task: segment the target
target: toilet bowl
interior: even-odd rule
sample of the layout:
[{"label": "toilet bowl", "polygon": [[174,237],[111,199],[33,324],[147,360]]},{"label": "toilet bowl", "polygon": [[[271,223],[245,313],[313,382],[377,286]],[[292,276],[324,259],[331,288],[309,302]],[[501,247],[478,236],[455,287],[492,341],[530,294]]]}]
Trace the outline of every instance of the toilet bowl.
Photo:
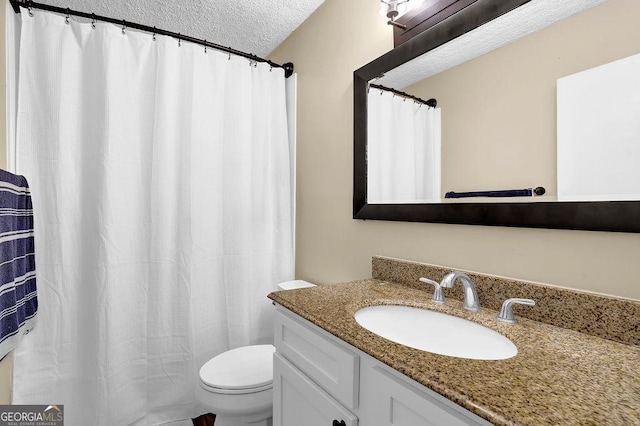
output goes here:
[{"label": "toilet bowl", "polygon": [[[272,426],[273,382],[273,354],[276,348],[272,345],[252,345],[237,348],[227,351],[212,358],[201,367],[199,375],[200,380],[196,390],[196,396],[200,405],[209,412],[216,414],[215,426]],[[313,287],[313,284],[300,280],[283,282],[278,285],[279,290],[285,290],[308,287]]]},{"label": "toilet bowl", "polygon": [[254,345],[234,349],[223,353],[213,358],[203,365],[200,371],[200,383],[196,390],[196,396],[200,404],[209,411],[216,414],[215,426],[270,426],[272,414],[272,388],[273,374],[272,359],[275,349],[274,345]]}]

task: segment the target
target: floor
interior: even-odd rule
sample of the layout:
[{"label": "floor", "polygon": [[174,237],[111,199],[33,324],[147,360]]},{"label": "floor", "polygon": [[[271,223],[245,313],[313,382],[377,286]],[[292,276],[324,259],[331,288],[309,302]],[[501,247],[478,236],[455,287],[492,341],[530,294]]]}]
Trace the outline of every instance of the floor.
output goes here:
[{"label": "floor", "polygon": [[215,421],[215,415],[211,414],[206,414],[198,417],[194,419],[188,419],[175,421],[163,424],[160,426],[213,426]]}]

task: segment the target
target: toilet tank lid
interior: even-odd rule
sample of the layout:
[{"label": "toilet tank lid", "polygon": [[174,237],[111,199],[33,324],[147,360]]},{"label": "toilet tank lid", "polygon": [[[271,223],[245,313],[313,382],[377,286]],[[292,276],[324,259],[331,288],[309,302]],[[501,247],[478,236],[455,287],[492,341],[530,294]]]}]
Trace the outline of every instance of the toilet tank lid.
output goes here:
[{"label": "toilet tank lid", "polygon": [[230,390],[251,389],[265,386],[273,382],[273,354],[276,348],[272,345],[251,345],[230,350],[216,356],[204,364],[200,370],[200,378],[203,383],[211,387]]},{"label": "toilet tank lid", "polygon": [[283,282],[279,284],[278,285],[279,290],[287,290],[303,288],[311,287],[315,287],[315,285],[306,281],[302,280],[291,280],[293,281],[289,281]]}]

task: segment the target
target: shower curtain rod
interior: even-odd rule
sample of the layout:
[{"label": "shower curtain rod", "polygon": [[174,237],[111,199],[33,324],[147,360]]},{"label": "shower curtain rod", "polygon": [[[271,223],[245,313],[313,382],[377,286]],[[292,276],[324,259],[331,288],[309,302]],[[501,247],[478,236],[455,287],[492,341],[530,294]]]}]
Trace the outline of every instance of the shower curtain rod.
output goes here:
[{"label": "shower curtain rod", "polygon": [[70,16],[76,16],[97,21],[102,21],[154,34],[169,36],[181,40],[201,45],[231,54],[243,57],[255,62],[261,62],[266,63],[275,68],[283,68],[287,79],[293,74],[294,68],[294,64],[290,62],[281,65],[266,59],[228,47],[223,46],[203,40],[166,30],[159,29],[150,26],[93,14],[72,10],[68,8],[63,8],[35,2],[28,0],[9,0],[15,13],[20,13],[20,7],[44,10]]},{"label": "shower curtain rod", "polygon": [[393,93],[396,95],[413,100],[418,103],[424,104],[430,107],[435,108],[437,105],[437,101],[435,98],[431,98],[426,101],[420,98],[398,90],[380,85],[374,84],[370,84],[370,87],[373,88]]}]

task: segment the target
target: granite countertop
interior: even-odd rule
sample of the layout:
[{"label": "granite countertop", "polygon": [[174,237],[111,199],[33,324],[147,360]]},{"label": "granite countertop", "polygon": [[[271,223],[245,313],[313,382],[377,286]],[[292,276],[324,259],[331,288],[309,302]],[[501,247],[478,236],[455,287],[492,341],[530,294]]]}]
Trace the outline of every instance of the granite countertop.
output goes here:
[{"label": "granite countertop", "polygon": [[[487,309],[474,313],[463,310],[461,302],[449,299],[445,305],[430,303],[431,292],[388,281],[370,279],[358,281],[270,293],[270,299],[382,362],[496,425],[569,425],[640,425],[640,348],[518,317],[518,324],[507,324],[496,321],[497,311]],[[477,322],[498,331],[512,340],[518,348],[518,354],[510,359],[494,361],[464,359],[429,353],[391,342],[359,326],[353,315],[359,308],[381,304],[408,305],[450,314]]]}]

